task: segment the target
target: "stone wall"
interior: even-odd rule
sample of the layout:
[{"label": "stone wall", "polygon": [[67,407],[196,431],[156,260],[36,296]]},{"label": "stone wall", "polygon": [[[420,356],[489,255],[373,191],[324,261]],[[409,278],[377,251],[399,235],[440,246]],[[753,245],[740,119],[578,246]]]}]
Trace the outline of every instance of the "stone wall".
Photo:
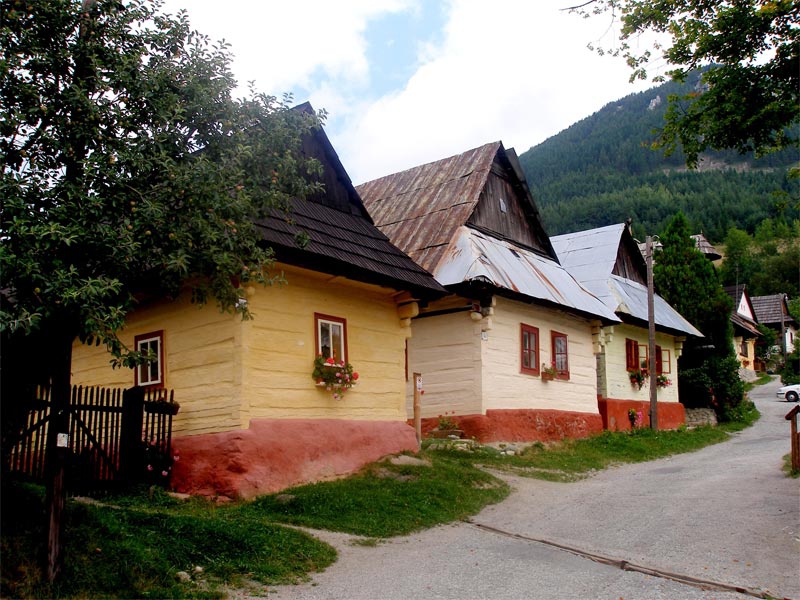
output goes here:
[{"label": "stone wall", "polygon": [[716,414],[713,409],[703,408],[690,409],[688,407],[685,411],[686,427],[694,427],[706,425],[717,426],[717,421]]}]

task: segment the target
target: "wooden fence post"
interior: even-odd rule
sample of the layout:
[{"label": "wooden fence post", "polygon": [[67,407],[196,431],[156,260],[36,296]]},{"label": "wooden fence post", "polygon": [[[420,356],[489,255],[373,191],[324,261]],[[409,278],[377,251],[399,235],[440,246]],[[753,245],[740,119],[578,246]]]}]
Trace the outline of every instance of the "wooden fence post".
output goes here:
[{"label": "wooden fence post", "polygon": [[123,404],[120,443],[120,472],[124,481],[129,482],[137,477],[138,459],[141,455],[142,432],[144,412],[144,388],[136,386],[123,392]]},{"label": "wooden fence post", "polygon": [[791,421],[791,466],[792,470],[800,471],[800,433],[798,430],[798,415],[800,412],[800,406],[795,406],[784,418]]},{"label": "wooden fence post", "polygon": [[414,425],[418,446],[421,450],[421,441],[422,437],[421,430],[421,405],[420,401],[422,390],[422,374],[414,372],[413,375],[413,411]]}]

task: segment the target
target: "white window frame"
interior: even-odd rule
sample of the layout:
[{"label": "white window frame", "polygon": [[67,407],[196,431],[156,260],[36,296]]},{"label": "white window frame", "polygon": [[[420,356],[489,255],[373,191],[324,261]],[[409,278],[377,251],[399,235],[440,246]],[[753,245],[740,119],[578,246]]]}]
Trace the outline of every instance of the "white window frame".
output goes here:
[{"label": "white window frame", "polygon": [[[138,352],[149,351],[153,351],[157,359],[136,366],[135,371],[135,385],[144,387],[163,386],[164,382],[164,330],[139,335],[135,337],[135,350]],[[155,344],[155,348],[151,347]]]},{"label": "white window frame", "polygon": [[[316,353],[327,358],[333,357],[337,362],[342,360],[347,362],[347,333],[346,320],[342,318],[318,313],[315,313],[315,325]],[[333,337],[331,334],[325,335],[323,328],[325,326],[331,327],[330,332],[335,328],[340,328],[340,343],[338,351],[332,347],[333,343],[331,339],[331,353],[326,353],[323,344],[326,337]]]}]

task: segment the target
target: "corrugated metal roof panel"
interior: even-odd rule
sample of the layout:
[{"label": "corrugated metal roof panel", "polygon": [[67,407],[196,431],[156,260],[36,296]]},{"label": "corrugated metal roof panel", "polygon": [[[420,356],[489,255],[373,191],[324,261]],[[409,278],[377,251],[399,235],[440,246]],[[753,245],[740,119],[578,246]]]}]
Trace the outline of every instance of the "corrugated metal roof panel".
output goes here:
[{"label": "corrugated metal roof panel", "polygon": [[[613,296],[618,302],[615,312],[627,314],[639,320],[648,321],[647,287],[639,283],[612,274],[607,281]],[[654,315],[656,325],[665,328],[699,337],[704,335],[690,323],[662,298],[656,294],[654,298]]]},{"label": "corrugated metal roof panel", "polygon": [[[646,322],[648,318],[647,301],[647,288],[640,283],[612,274],[617,258],[618,252],[626,225],[622,223],[599,228],[556,236],[551,241],[562,265],[585,287],[615,312],[628,315]],[[655,321],[658,326],[693,335],[702,337],[702,333],[693,326],[662,298],[656,294],[654,298]]]},{"label": "corrugated metal roof panel", "polygon": [[571,274],[582,282],[598,279],[602,280],[612,273],[617,258],[617,254],[625,224],[615,224],[609,226],[578,232],[551,237],[551,242],[562,265],[570,270]]},{"label": "corrugated metal roof panel", "polygon": [[620,322],[613,311],[585,289],[561,266],[551,259],[507,241],[498,239],[463,225],[458,228],[455,238],[433,274],[442,285],[453,285],[468,281],[484,279],[499,288],[503,288],[542,301],[549,302],[612,322]]}]

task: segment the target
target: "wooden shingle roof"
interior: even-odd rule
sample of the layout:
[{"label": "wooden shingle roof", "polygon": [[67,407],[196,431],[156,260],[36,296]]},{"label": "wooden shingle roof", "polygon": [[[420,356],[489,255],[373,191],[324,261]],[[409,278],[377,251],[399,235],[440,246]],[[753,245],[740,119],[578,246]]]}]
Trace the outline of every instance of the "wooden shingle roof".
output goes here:
[{"label": "wooden shingle roof", "polygon": [[773,294],[775,295],[757,296],[751,297],[752,305],[759,323],[769,325],[794,323],[794,320],[790,317],[786,303],[786,296],[783,294]]},{"label": "wooden shingle roof", "polygon": [[620,322],[613,312],[580,285],[558,262],[513,149],[506,150],[500,142],[492,142],[466,152],[365,183],[357,188],[376,224],[391,240],[434,275],[441,284],[457,292],[465,286],[490,287],[497,292],[515,298],[555,307],[608,323]]},{"label": "wooden shingle roof", "polygon": [[374,221],[391,240],[428,271],[434,273],[449,246],[455,239],[460,227],[468,223],[484,193],[493,165],[500,162],[508,170],[513,172],[518,184],[523,188],[522,198],[529,223],[535,230],[545,253],[555,260],[555,255],[538,217],[538,213],[522,173],[514,168],[515,155],[511,149],[506,150],[498,140],[453,156],[425,164],[361,184],[357,189]]},{"label": "wooden shingle roof", "polygon": [[[432,276],[395,245],[375,226],[323,129],[319,127],[303,141],[303,153],[317,159],[322,165],[324,190],[308,199],[294,200],[288,212],[273,210],[264,218],[257,221],[256,225],[265,241],[273,250],[278,261],[359,281],[411,292],[422,299],[443,296],[445,291]],[[298,234],[305,234],[309,241],[304,247],[296,240]],[[296,108],[302,110],[311,110],[307,103]]]}]

